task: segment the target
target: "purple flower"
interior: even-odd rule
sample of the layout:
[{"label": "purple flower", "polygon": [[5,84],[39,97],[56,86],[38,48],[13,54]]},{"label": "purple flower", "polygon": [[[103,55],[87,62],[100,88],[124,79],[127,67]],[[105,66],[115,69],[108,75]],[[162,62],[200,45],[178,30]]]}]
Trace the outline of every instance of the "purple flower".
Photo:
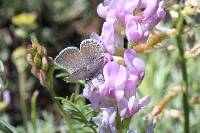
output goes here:
[{"label": "purple flower", "polygon": [[133,11],[134,13],[135,11],[139,5],[140,4],[140,0],[120,0],[120,1],[117,8],[116,9],[116,16],[118,19],[118,21],[124,25],[125,25],[125,17],[128,15],[133,15]]},{"label": "purple flower", "polygon": [[104,46],[105,50],[106,51],[113,54],[115,50],[115,49],[117,46],[122,47],[124,46],[124,41],[122,36],[117,32],[117,27],[116,29],[117,25],[118,27],[115,15],[115,11],[113,10],[109,12],[106,19],[106,23],[105,21],[102,28],[102,32],[100,37]]},{"label": "purple flower", "polygon": [[106,19],[107,15],[108,14],[110,10],[115,10],[118,5],[119,1],[122,1],[120,0],[104,0],[104,2],[99,4],[97,8],[97,12],[99,16],[105,19]]},{"label": "purple flower", "polygon": [[149,31],[146,29],[144,29],[142,23],[141,25],[142,21],[142,17],[135,16],[129,15],[128,14],[125,18],[126,26],[126,33],[127,39],[131,42],[146,41],[147,38],[149,34]]},{"label": "purple flower", "polygon": [[127,49],[124,54],[124,57],[125,63],[127,67],[131,74],[132,74],[136,75],[139,79],[139,80],[143,77],[144,73],[145,65],[143,61],[144,60],[142,60],[138,57],[136,52],[132,49]]},{"label": "purple flower", "polygon": [[[126,34],[129,41],[132,42],[146,41],[148,38],[150,32],[155,26],[165,15],[164,6],[163,7],[163,2],[160,2],[160,0],[144,0],[139,3],[137,9],[136,11],[135,9],[135,14],[131,14],[127,14],[125,18],[126,26]],[[142,8],[146,9],[142,12],[140,10],[140,9],[144,9]],[[140,14],[140,13],[143,15],[134,15],[136,14]]]},{"label": "purple flower", "polygon": [[149,96],[146,96],[141,99],[137,100],[135,96],[133,96],[129,99],[125,98],[122,100],[120,101],[122,101],[119,105],[121,111],[120,113],[121,117],[125,118],[129,118],[130,117],[136,113],[141,109],[147,105],[150,101],[151,100]]},{"label": "purple flower", "polygon": [[126,83],[128,79],[128,73],[126,68],[125,67],[114,62],[109,62],[111,63],[107,63],[104,67],[103,72],[105,82],[101,85],[99,87],[99,91],[101,95],[106,96],[116,101],[117,101],[121,100],[124,94],[123,88],[124,90]]},{"label": "purple flower", "polygon": [[159,2],[161,1],[159,0],[143,0],[143,5],[145,8],[145,10],[143,12],[143,16],[144,20],[145,20],[152,16],[152,14],[153,14],[157,11]]},{"label": "purple flower", "polygon": [[124,118],[130,117],[136,113],[150,102],[150,97],[146,96],[141,99],[137,99],[137,86],[140,79],[144,72],[144,64],[141,59],[138,58],[136,52],[130,49],[127,49],[124,55],[126,67],[122,65],[120,65],[113,61],[108,62],[104,67],[103,70],[103,82],[100,83],[98,79],[93,79],[90,83],[86,85],[84,90],[83,93],[85,97],[89,99],[93,106],[94,107],[98,109],[106,108],[110,108],[116,112],[115,107],[118,107],[119,111],[121,117]]},{"label": "purple flower", "polygon": [[160,0],[104,0],[104,2],[98,5],[97,11],[100,17],[104,18],[106,20],[105,21],[102,28],[101,38],[106,50],[111,53],[113,54],[115,50],[116,47],[123,47],[124,45],[123,38],[125,37],[123,33],[125,30],[125,34],[129,42],[136,43],[136,42],[145,41],[147,40],[151,30],[155,27],[157,23],[159,23],[161,19],[163,19],[165,15],[164,6],[164,2]]},{"label": "purple flower", "polygon": [[83,95],[90,101],[93,107],[97,109],[109,107],[113,105],[111,100],[108,98],[101,95],[100,95],[98,86],[96,85],[94,85],[95,80],[94,78],[93,83],[90,83],[86,85],[83,91]]},{"label": "purple flower", "polygon": [[98,130],[99,128],[99,133],[112,133],[116,132],[115,123],[115,121],[116,113],[108,109],[102,109],[102,111],[101,115],[98,116],[93,118],[93,120],[97,125],[99,127]]}]

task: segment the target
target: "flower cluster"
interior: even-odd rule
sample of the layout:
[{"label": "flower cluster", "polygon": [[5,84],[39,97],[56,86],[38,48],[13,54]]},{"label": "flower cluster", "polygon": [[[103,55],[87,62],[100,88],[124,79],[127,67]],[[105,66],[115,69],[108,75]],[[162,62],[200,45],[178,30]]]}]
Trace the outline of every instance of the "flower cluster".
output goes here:
[{"label": "flower cluster", "polygon": [[[89,99],[93,107],[102,111],[101,115],[94,118],[95,123],[97,124],[101,133],[106,133],[104,132],[112,133],[117,131],[117,123],[119,123],[118,116],[121,122],[126,119],[130,118],[142,108],[146,106],[150,101],[150,97],[146,96],[140,99],[138,98],[137,93],[137,87],[144,75],[144,70],[145,66],[143,61],[137,56],[136,52],[132,49],[125,49],[124,55],[122,63],[118,63],[115,61],[111,61],[111,58],[109,56],[105,56],[105,64],[102,75],[101,75],[94,79],[86,85],[83,94],[87,99]],[[91,34],[90,38],[95,39],[101,42],[104,49],[105,53],[116,54],[116,48],[120,47],[124,47],[124,38],[128,38],[127,39],[129,43],[135,43],[142,42],[147,40],[150,34],[150,32],[155,26],[165,15],[164,7],[164,2],[160,0],[104,0],[104,2],[99,4],[97,8],[97,12],[105,21],[102,28],[102,32],[100,36],[94,33]],[[130,130],[130,132],[137,132],[134,130]],[[148,132],[152,131],[153,129],[152,127]]]},{"label": "flower cluster", "polygon": [[53,61],[51,57],[47,56],[46,48],[45,48],[39,44],[35,36],[33,36],[31,42],[32,40],[32,45],[29,45],[27,51],[28,51],[26,56],[27,60],[32,66],[31,72],[32,72],[34,76],[38,78],[40,81],[41,85],[46,86],[48,83],[47,78],[49,73],[53,72]]},{"label": "flower cluster", "polygon": [[126,36],[129,42],[134,43],[147,40],[151,30],[155,27],[155,26],[165,15],[164,7],[163,6],[164,2],[160,0],[104,0],[104,2],[98,5],[97,12],[105,21],[102,28],[102,32],[100,36],[101,39],[104,45],[106,51],[110,53],[114,53],[116,47],[120,47],[124,46],[124,37]]},{"label": "flower cluster", "polygon": [[[114,125],[116,113],[119,112],[119,114],[122,119],[131,117],[150,102],[150,97],[146,96],[140,99],[137,98],[137,87],[144,74],[144,63],[137,55],[135,51],[131,49],[127,49],[124,54],[124,65],[119,64],[114,61],[108,61],[108,59],[103,69],[103,73],[101,78],[103,78],[103,82],[98,82],[99,78],[95,79],[92,80],[92,85],[91,83],[87,84],[83,92],[83,95],[88,99],[89,99],[94,108],[103,110],[103,117],[106,117],[104,118],[98,117],[98,120],[96,117],[96,121],[101,121],[101,124],[98,123],[96,124],[100,126],[100,130],[103,126],[104,128],[103,129],[110,130],[114,127],[109,125]],[[111,123],[110,124],[106,123],[107,122]]]}]

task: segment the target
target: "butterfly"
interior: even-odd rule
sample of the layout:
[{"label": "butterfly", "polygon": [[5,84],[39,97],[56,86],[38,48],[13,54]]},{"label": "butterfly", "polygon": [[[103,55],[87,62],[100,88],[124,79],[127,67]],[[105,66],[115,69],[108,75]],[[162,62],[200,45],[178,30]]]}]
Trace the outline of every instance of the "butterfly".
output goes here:
[{"label": "butterfly", "polygon": [[87,40],[83,40],[80,45],[80,50],[76,47],[68,47],[64,49],[58,54],[54,60],[54,63],[59,66],[63,68],[68,72],[71,74],[63,80],[69,81],[80,80],[89,80],[97,76],[102,70],[102,68],[104,64],[104,52],[100,42],[93,39],[85,39]]}]

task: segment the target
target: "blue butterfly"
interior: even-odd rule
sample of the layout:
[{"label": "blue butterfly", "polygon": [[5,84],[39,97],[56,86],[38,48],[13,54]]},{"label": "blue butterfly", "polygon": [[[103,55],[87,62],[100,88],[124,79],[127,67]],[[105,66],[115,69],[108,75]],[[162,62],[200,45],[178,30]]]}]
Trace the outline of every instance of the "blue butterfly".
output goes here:
[{"label": "blue butterfly", "polygon": [[76,47],[68,47],[62,50],[59,54],[54,60],[54,63],[59,66],[63,68],[68,72],[71,74],[63,80],[69,81],[80,80],[88,80],[92,79],[97,76],[102,72],[102,70],[104,63],[104,52],[100,42],[93,39],[87,39],[83,41],[82,41],[80,45],[80,50]]}]

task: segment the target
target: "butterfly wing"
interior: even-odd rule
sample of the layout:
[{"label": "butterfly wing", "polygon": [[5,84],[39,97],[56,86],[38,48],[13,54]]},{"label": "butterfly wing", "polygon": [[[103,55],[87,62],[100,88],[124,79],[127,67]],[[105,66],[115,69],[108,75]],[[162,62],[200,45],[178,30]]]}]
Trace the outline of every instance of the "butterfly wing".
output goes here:
[{"label": "butterfly wing", "polygon": [[93,64],[99,60],[100,58],[104,56],[104,53],[100,42],[96,41],[92,39],[87,39],[83,41],[82,41],[80,45],[80,51],[82,56],[85,60],[86,66]]},{"label": "butterfly wing", "polygon": [[104,53],[100,43],[92,39],[85,39],[80,45],[80,51],[79,49],[75,47],[71,47],[67,48],[60,52],[60,54],[56,57],[55,62],[57,64],[69,71],[71,74],[70,76],[65,78],[64,80],[70,81],[77,80],[88,80],[98,75],[99,72],[103,65],[104,58]]},{"label": "butterfly wing", "polygon": [[84,67],[78,70],[70,75],[63,80],[67,81],[82,80],[89,80],[97,76],[102,72],[103,68],[103,62],[101,59],[99,60],[93,64],[89,65],[86,67]]},{"label": "butterfly wing", "polygon": [[105,58],[101,57],[100,58],[96,60],[93,64],[89,64],[87,67],[88,73],[90,74],[88,74],[90,79],[97,76],[101,73],[103,72],[104,59]]},{"label": "butterfly wing", "polygon": [[83,67],[84,61],[81,54],[79,49],[75,47],[68,47],[66,48],[60,52],[58,56],[54,59],[55,64],[56,64],[61,67],[68,71],[69,73],[73,73],[84,67],[84,65]]},{"label": "butterfly wing", "polygon": [[92,39],[87,39],[83,41],[82,42],[80,45],[80,51],[82,55],[83,59],[84,58],[87,68],[87,76],[86,78],[90,79],[95,77],[96,76],[100,73],[103,66],[104,58],[104,53],[100,42],[98,41],[96,41]]},{"label": "butterfly wing", "polygon": [[82,80],[87,80],[88,75],[87,68],[85,67],[83,68],[82,68],[74,72],[70,75],[68,77],[64,78],[65,81],[69,81]]}]

